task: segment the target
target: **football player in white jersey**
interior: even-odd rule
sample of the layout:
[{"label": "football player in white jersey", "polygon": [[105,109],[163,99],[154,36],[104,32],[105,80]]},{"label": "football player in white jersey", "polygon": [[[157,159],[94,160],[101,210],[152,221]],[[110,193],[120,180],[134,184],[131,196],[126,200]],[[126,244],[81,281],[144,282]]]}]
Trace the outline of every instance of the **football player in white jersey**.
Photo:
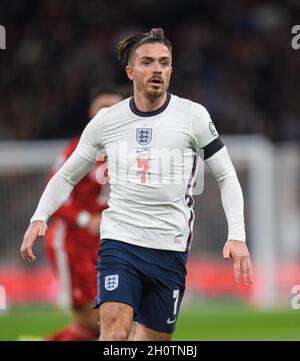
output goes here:
[{"label": "football player in white jersey", "polygon": [[222,202],[228,223],[228,235],[223,251],[223,258],[233,260],[234,276],[236,283],[241,277],[244,285],[253,282],[253,272],[245,235],[242,192],[233,166],[225,146],[222,142],[205,108],[201,105],[168,93],[169,82],[172,70],[172,48],[162,29],[153,29],[147,33],[139,33],[120,42],[118,46],[119,57],[125,63],[127,76],[133,82],[133,97],[109,108],[103,109],[88,124],[75,151],[47,185],[24,237],[21,249],[22,256],[29,263],[35,259],[32,249],[35,240],[46,233],[48,219],[68,198],[74,186],[92,167],[100,150],[106,154],[111,190],[108,209],[102,213],[101,232],[102,240],[98,268],[98,293],[94,307],[99,307],[101,328],[101,340],[127,340],[133,319],[137,321],[135,340],[170,340],[174,331],[181,302],[184,293],[187,255],[191,245],[194,216],[192,191],[196,173],[198,151],[203,150],[205,160],[220,185]]}]

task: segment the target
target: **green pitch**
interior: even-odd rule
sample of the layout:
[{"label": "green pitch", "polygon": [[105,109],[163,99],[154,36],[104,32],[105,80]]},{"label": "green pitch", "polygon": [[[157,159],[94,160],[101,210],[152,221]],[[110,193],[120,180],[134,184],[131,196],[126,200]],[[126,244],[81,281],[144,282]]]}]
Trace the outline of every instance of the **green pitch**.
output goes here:
[{"label": "green pitch", "polygon": [[[251,310],[241,305],[228,305],[194,304],[193,306],[183,307],[177,324],[177,328],[173,340],[300,340],[300,311],[274,311],[272,312]],[[61,312],[51,307],[43,306],[28,306],[24,307],[13,308],[5,313],[0,310],[0,340],[17,340],[24,336],[43,336],[62,328],[69,322],[71,318],[69,314]]]}]

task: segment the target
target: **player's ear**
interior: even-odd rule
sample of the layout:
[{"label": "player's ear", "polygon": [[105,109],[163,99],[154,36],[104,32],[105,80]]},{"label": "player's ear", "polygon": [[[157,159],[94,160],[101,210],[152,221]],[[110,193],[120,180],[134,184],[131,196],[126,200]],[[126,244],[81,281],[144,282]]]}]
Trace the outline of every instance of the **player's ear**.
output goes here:
[{"label": "player's ear", "polygon": [[126,67],[126,71],[127,75],[130,80],[134,80],[134,71],[132,66],[128,65]]}]

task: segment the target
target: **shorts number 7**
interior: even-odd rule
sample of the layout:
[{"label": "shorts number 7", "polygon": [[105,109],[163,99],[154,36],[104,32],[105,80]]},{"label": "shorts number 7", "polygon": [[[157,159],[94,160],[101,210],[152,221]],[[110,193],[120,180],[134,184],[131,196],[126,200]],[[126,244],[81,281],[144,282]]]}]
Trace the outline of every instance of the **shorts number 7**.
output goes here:
[{"label": "shorts number 7", "polygon": [[149,168],[148,161],[148,159],[138,159],[138,168],[142,168],[141,171],[141,183],[145,184],[146,182],[146,175]]}]

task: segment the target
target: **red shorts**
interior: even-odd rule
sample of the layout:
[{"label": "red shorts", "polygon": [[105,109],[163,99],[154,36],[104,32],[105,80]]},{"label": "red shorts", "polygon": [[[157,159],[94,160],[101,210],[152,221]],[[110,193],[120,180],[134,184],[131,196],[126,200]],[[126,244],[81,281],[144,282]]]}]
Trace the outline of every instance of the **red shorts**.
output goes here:
[{"label": "red shorts", "polygon": [[59,302],[62,307],[67,307],[79,305],[84,305],[88,306],[92,304],[97,294],[97,275],[96,271],[97,261],[97,254],[99,246],[99,241],[88,245],[80,240],[67,238],[66,232],[63,232],[63,225],[59,223],[53,227],[49,227],[46,238],[46,250],[51,262],[53,268],[58,278],[60,286],[60,291]]}]

